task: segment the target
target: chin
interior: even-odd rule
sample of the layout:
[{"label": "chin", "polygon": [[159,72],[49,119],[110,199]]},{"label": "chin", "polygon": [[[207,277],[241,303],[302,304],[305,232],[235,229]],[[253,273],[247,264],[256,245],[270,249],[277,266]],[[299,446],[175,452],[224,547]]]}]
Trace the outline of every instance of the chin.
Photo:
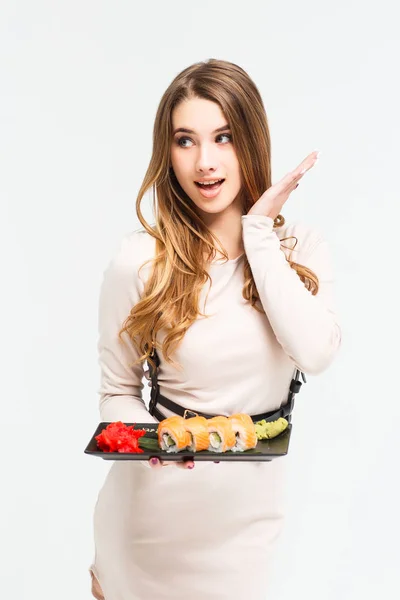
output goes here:
[{"label": "chin", "polygon": [[196,205],[199,210],[205,213],[210,214],[215,214],[224,212],[230,209],[234,208],[233,203],[233,202],[227,205],[219,204],[216,201],[215,203],[211,203],[204,206]]},{"label": "chin", "polygon": [[241,211],[241,207],[242,203],[240,191],[232,199],[227,201],[226,199],[215,197],[217,198],[211,199],[204,199],[204,201],[200,201],[196,198],[196,202],[192,199],[193,204],[201,211],[206,214],[216,214],[228,211]]}]

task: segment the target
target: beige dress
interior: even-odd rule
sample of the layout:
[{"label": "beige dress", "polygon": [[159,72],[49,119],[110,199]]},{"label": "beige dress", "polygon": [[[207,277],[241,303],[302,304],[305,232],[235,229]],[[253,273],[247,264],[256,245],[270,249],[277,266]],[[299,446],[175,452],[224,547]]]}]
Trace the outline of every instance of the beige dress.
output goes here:
[{"label": "beige dress", "polygon": [[[153,471],[145,462],[114,461],[99,494],[94,513],[95,556],[91,568],[99,581],[106,600],[222,600],[234,597],[264,600],[268,589],[268,565],[284,523],[285,457],[268,462],[213,463],[199,462],[192,471],[168,467]],[[201,292],[200,309],[210,315],[208,319],[200,317],[189,329],[174,357],[183,367],[181,371],[166,363],[160,350],[159,386],[161,394],[191,409],[213,414],[260,413],[277,409],[287,401],[289,386],[296,367],[308,374],[317,375],[330,365],[340,345],[341,331],[333,305],[333,277],[328,246],[319,232],[300,223],[274,229],[272,218],[256,215],[242,216],[243,242],[265,313],[256,312],[242,297],[244,254],[225,263],[216,261],[208,267],[213,285],[206,284]],[[132,306],[139,300],[151,267],[147,265],[138,275],[139,266],[154,255],[155,241],[143,228],[124,237],[118,251],[105,272],[100,295],[99,317],[100,421],[153,422],[142,399],[144,368],[130,365],[138,355],[133,345],[125,335],[126,347],[118,342],[118,333]],[[312,296],[285,258],[280,240],[294,235],[299,240],[290,259],[312,269],[319,278],[320,290],[317,296]],[[282,242],[288,249],[294,246],[294,238]],[[167,416],[172,414],[160,407]]]}]

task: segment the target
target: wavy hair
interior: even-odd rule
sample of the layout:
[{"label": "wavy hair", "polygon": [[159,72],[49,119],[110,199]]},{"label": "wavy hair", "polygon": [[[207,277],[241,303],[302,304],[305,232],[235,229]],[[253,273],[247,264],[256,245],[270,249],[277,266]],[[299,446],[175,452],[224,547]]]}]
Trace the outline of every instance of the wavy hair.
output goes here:
[{"label": "wavy hair", "polygon": [[[159,346],[155,336],[162,329],[168,330],[161,347],[166,361],[178,367],[171,355],[181,342],[186,331],[199,315],[206,317],[198,308],[200,292],[207,280],[211,281],[207,268],[207,261],[214,258],[218,249],[212,240],[218,240],[196,212],[194,203],[180,186],[170,165],[170,156],[172,136],[172,113],[180,102],[194,98],[206,99],[218,104],[228,122],[242,174],[241,204],[243,216],[271,185],[271,142],[266,113],[260,93],[246,72],[238,65],[222,60],[211,59],[189,66],[176,76],[163,95],[157,110],[153,131],[153,150],[149,165],[136,200],[136,213],[145,230],[156,240],[154,258],[140,266],[139,272],[149,261],[154,263],[140,300],[130,311],[118,336],[126,331],[141,356],[134,364],[146,360],[155,366],[151,351]],[[264,313],[248,261],[244,253],[244,275],[242,295],[257,311]],[[286,259],[309,291],[314,295],[318,292],[318,278],[310,269],[292,261],[285,255]],[[151,188],[155,224],[152,228],[143,217],[140,206],[143,197]],[[285,224],[284,216],[278,215],[274,221],[274,229]],[[229,261],[228,255],[222,247],[222,254]]]}]

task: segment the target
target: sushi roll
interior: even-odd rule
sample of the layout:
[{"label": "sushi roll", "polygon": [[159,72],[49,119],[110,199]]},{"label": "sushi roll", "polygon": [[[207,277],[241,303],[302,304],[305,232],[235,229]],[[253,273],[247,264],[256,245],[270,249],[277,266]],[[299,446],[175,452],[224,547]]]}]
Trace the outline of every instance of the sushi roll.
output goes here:
[{"label": "sushi roll", "polygon": [[176,453],[187,448],[191,442],[191,437],[189,433],[185,428],[185,418],[178,416],[170,417],[160,422],[158,426],[158,443],[161,449],[169,453]]},{"label": "sushi roll", "polygon": [[256,433],[255,426],[250,416],[244,413],[240,413],[229,416],[228,419],[231,423],[232,428],[235,434],[235,444],[231,450],[235,452],[240,452],[255,448],[257,444],[258,440]]},{"label": "sushi roll", "polygon": [[207,424],[209,433],[209,445],[208,450],[212,452],[224,452],[233,448],[236,442],[236,437],[232,427],[232,425],[228,418],[224,416],[217,416],[207,420]]},{"label": "sushi roll", "polygon": [[196,452],[208,449],[209,445],[209,433],[207,423],[207,419],[203,417],[198,416],[184,420],[184,427],[189,433],[191,440],[189,445],[188,450]]}]

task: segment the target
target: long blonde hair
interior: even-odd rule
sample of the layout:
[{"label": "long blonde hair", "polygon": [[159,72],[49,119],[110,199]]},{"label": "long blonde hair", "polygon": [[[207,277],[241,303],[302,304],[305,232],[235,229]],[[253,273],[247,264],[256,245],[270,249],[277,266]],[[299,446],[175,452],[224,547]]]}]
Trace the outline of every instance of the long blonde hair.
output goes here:
[{"label": "long blonde hair", "polygon": [[[177,366],[176,362],[170,357],[182,340],[186,331],[199,315],[206,317],[198,308],[200,292],[207,280],[211,281],[204,261],[214,258],[217,249],[213,242],[216,238],[196,213],[194,204],[179,184],[170,166],[170,151],[172,136],[172,112],[180,102],[193,98],[207,99],[219,105],[230,126],[233,142],[242,173],[243,185],[241,192],[242,214],[247,214],[250,208],[271,185],[271,171],[270,136],[266,113],[260,93],[246,72],[238,65],[222,60],[211,59],[189,66],[176,76],[161,98],[154,123],[152,156],[136,201],[136,213],[145,230],[156,239],[153,266],[140,300],[130,311],[119,334],[119,338],[126,331],[141,356],[134,364],[146,360],[154,366],[151,354],[153,347],[157,349],[156,334],[164,327],[167,332],[161,348],[166,361]],[[244,281],[242,295],[259,312],[264,313],[247,258],[244,254]],[[318,278],[311,270],[286,258],[308,290],[314,295],[318,292]],[[151,227],[145,220],[140,209],[141,199],[152,188],[155,226]],[[280,227],[286,222],[281,214],[274,221],[274,227]],[[228,255],[222,247],[222,253],[228,261]]]}]

